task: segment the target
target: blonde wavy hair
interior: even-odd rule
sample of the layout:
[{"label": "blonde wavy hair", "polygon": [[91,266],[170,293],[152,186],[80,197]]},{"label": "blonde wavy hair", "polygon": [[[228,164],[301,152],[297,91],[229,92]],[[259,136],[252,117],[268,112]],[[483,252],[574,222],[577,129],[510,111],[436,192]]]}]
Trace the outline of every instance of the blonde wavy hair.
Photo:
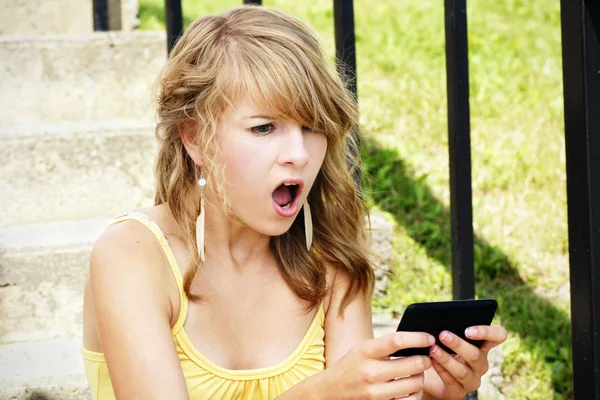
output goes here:
[{"label": "blonde wavy hair", "polygon": [[304,234],[304,218],[298,215],[288,232],[269,240],[281,274],[296,294],[313,308],[327,295],[326,266],[330,265],[339,273],[347,274],[351,284],[342,301],[339,314],[361,290],[371,299],[374,283],[374,276],[364,224],[368,211],[355,186],[353,177],[360,164],[351,130],[358,125],[356,101],[346,89],[342,79],[326,56],[316,35],[303,23],[280,11],[262,6],[239,6],[219,15],[204,16],[196,20],[180,38],[173,50],[158,82],[158,122],[156,130],[159,146],[155,172],[157,182],[155,204],[167,203],[175,219],[183,231],[191,254],[190,266],[184,279],[184,290],[191,301],[199,301],[201,296],[191,293],[191,287],[201,262],[195,243],[195,222],[197,215],[189,215],[189,201],[199,202],[199,189],[197,183],[199,169],[186,152],[181,137],[181,128],[192,122],[196,132],[196,142],[200,148],[209,185],[213,185],[226,211],[230,212],[226,194],[223,189],[224,166],[217,163],[219,151],[217,136],[219,118],[225,110],[246,96],[275,118],[290,118],[326,136],[328,148],[322,165],[308,198],[312,212],[314,237],[311,252],[306,250]]}]

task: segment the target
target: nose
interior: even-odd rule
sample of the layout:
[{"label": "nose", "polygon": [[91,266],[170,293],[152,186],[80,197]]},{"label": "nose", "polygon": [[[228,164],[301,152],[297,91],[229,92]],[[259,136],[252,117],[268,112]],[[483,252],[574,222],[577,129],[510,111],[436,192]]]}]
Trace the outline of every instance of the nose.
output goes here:
[{"label": "nose", "polygon": [[293,126],[289,126],[281,137],[280,150],[278,160],[279,164],[293,166],[297,168],[302,168],[309,162],[309,154],[305,144],[305,136],[301,126],[297,124],[293,124]]}]

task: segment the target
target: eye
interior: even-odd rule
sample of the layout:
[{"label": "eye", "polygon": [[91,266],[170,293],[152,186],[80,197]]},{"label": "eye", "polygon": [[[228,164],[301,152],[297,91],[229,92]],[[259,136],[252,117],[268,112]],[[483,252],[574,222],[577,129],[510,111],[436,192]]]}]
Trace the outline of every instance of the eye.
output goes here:
[{"label": "eye", "polygon": [[324,131],[307,126],[302,126],[302,128],[303,132],[313,134],[320,135],[324,135],[325,133]]},{"label": "eye", "polygon": [[261,135],[265,135],[271,133],[275,128],[274,124],[271,123],[257,126],[250,128],[251,131],[256,134]]}]

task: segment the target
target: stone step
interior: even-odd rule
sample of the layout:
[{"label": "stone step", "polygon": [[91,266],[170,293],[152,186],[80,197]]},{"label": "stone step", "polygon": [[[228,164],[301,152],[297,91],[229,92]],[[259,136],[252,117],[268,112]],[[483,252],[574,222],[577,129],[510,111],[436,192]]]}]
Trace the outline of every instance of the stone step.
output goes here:
[{"label": "stone step", "polygon": [[40,34],[74,34],[89,33],[93,31],[93,23],[92,0],[1,0],[3,11],[0,15],[0,35],[21,34],[25,35]]},{"label": "stone step", "polygon": [[[0,15],[0,35],[20,34],[25,35],[48,34],[84,34],[93,32],[93,0],[1,0],[0,4],[3,11]],[[139,24],[137,20],[138,0],[109,0],[109,18],[110,30],[131,30]]]},{"label": "stone step", "polygon": [[79,221],[72,221],[27,225],[0,230],[0,298],[2,298],[0,317],[0,343],[7,343],[79,336],[82,330],[83,290],[89,264],[89,255],[93,243],[103,230],[110,218]]},{"label": "stone step", "polygon": [[152,118],[154,114],[152,104],[154,97],[153,87],[166,60],[166,34],[161,31],[136,31],[132,32],[100,32],[83,35],[0,36],[0,124],[27,123],[42,123],[129,118]]},{"label": "stone step", "polygon": [[0,400],[9,399],[64,400],[89,400],[90,396],[80,351],[81,339],[74,338],[72,339],[60,339],[28,343],[20,343],[0,345],[0,396]]},{"label": "stone step", "polygon": [[126,210],[153,204],[154,181],[153,170],[156,148],[153,123],[137,120],[62,123],[40,125],[26,124],[0,127],[0,159],[2,163],[0,170],[0,208],[4,210],[0,218],[0,227],[61,220],[85,219],[119,214]]},{"label": "stone step", "polygon": [[388,314],[373,314],[372,321],[374,336],[376,338],[389,333],[395,332],[399,322],[399,319],[393,318]]}]

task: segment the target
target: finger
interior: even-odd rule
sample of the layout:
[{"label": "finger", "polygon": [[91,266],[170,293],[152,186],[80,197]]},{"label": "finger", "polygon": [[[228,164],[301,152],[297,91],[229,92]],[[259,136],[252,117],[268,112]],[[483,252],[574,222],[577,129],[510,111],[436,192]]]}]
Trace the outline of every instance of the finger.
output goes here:
[{"label": "finger", "polygon": [[414,393],[408,396],[404,396],[398,399],[405,400],[421,400],[423,397],[423,392],[421,389],[421,391]]},{"label": "finger", "polygon": [[483,375],[487,370],[487,359],[485,354],[477,347],[471,344],[454,334],[448,331],[443,331],[440,335],[440,339],[442,343],[451,349],[467,363],[478,371],[484,371],[480,373]]},{"label": "finger", "polygon": [[487,355],[490,351],[491,350],[499,345],[500,343],[488,341],[484,341],[481,346],[480,350],[481,350],[483,354],[487,356]]},{"label": "finger", "polygon": [[422,332],[395,332],[367,341],[364,349],[366,357],[378,359],[385,358],[399,350],[409,348],[423,348],[431,346],[435,343],[435,339],[432,335]]},{"label": "finger", "polygon": [[481,326],[476,326],[470,327],[465,330],[465,336],[470,339],[477,340],[483,340],[484,342],[481,347],[481,351],[482,351],[486,354],[493,348],[505,341],[507,337],[507,333],[506,329],[500,326],[490,326],[485,325]]},{"label": "finger", "polygon": [[440,364],[447,371],[451,374],[453,378],[459,382],[463,387],[469,391],[475,390],[480,385],[480,377],[476,376],[471,368],[452,357],[439,346],[436,345],[432,347],[430,352],[434,361]]},{"label": "finger", "polygon": [[410,396],[417,394],[423,390],[424,384],[424,373],[407,377],[401,378],[373,386],[369,389],[370,393],[368,395],[369,398],[382,399],[388,400],[387,399],[411,395]]},{"label": "finger", "polygon": [[426,356],[412,356],[408,357],[382,361],[378,361],[379,364],[377,370],[378,371],[377,382],[386,382],[394,379],[411,375],[416,375],[422,373],[427,369],[431,367],[431,359]]},{"label": "finger", "polygon": [[440,378],[444,383],[445,387],[445,391],[448,397],[459,397],[458,395],[466,392],[462,385],[440,364],[434,360],[432,360],[432,365],[434,369],[437,373]]}]

